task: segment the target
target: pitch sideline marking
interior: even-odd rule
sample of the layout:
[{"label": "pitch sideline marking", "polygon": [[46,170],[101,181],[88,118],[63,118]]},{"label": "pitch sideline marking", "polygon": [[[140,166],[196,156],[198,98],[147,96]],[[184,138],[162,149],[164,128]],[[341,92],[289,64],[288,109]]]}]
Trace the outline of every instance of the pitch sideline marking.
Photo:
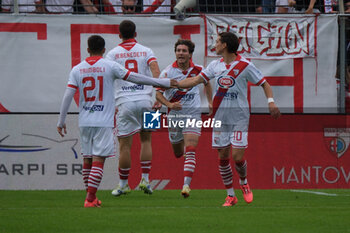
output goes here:
[{"label": "pitch sideline marking", "polygon": [[330,193],[321,192],[315,191],[301,190],[297,190],[293,189],[289,191],[294,192],[308,193],[317,195],[332,196],[339,196],[338,194]]}]

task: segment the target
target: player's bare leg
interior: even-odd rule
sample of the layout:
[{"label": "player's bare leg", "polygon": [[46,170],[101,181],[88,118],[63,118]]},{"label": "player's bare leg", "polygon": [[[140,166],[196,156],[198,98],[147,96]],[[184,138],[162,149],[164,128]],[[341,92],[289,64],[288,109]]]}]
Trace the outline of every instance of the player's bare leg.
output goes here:
[{"label": "player's bare leg", "polygon": [[146,131],[141,131],[140,134],[141,147],[140,156],[140,162],[142,171],[142,175],[139,187],[142,190],[147,194],[151,194],[154,192],[153,191],[150,185],[149,175],[151,168],[152,154],[151,133],[152,132]]},{"label": "player's bare leg", "polygon": [[219,171],[223,181],[223,183],[225,187],[227,192],[227,196],[223,205],[224,206],[226,207],[235,205],[237,202],[237,198],[234,191],[233,186],[233,174],[230,162],[230,146],[220,149],[218,149],[219,159]]},{"label": "player's bare leg", "polygon": [[119,150],[120,154],[119,159],[119,168],[121,168],[126,169],[131,167],[131,157],[130,152],[131,154],[131,149],[133,138],[132,136],[127,136],[129,137],[122,137],[118,138],[119,142]]},{"label": "player's bare leg", "polygon": [[133,135],[126,137],[120,137],[118,138],[119,144],[119,179],[119,185],[112,191],[112,195],[116,196],[120,196],[120,195],[129,193],[130,189],[128,185],[128,179],[131,166],[131,157],[130,152],[131,150]]},{"label": "player's bare leg", "polygon": [[141,147],[140,156],[140,161],[151,161],[152,159],[152,151],[151,136],[151,132],[147,131],[141,131],[140,134]]},{"label": "player's bare leg", "polygon": [[88,190],[86,198],[84,205],[84,207],[88,208],[89,207],[100,207],[101,205],[101,201],[97,199],[96,194],[98,188],[103,176],[103,168],[105,160],[105,157],[93,156],[92,161],[92,165],[88,181]]},{"label": "player's bare leg", "polygon": [[189,187],[195,170],[196,162],[196,156],[195,158],[196,152],[196,148],[198,144],[198,140],[199,136],[195,134],[184,134],[185,155],[184,168],[184,183],[183,188],[181,193],[185,199],[186,198],[189,197],[189,194],[191,190],[190,187]]},{"label": "player's bare leg", "polygon": [[235,163],[235,168],[240,178],[240,187],[242,191],[244,199],[247,203],[251,203],[253,200],[253,194],[247,181],[247,162],[244,158],[244,155],[245,149],[239,148],[232,148],[232,156]]},{"label": "player's bare leg", "polygon": [[173,151],[176,158],[179,158],[183,156],[184,154],[184,142],[183,140],[177,143],[173,144],[172,145]]}]

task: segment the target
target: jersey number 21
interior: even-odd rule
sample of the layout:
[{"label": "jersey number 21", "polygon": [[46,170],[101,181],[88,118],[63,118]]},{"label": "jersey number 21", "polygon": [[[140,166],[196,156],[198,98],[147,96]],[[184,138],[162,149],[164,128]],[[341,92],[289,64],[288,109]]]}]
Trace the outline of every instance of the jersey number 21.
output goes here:
[{"label": "jersey number 21", "polygon": [[96,87],[96,80],[98,83],[99,88],[98,93],[98,100],[101,101],[103,100],[103,76],[99,76],[98,75],[97,80],[93,77],[84,77],[82,81],[83,84],[89,82],[90,85],[85,86],[83,89],[83,91],[85,102],[94,101],[96,100],[96,96],[92,95],[93,96],[89,96],[88,92],[89,92],[93,91]]}]

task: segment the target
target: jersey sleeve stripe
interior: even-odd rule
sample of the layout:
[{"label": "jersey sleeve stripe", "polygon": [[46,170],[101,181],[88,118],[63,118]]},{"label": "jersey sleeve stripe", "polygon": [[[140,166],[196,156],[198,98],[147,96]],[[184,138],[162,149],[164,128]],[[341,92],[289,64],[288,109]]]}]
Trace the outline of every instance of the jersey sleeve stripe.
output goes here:
[{"label": "jersey sleeve stripe", "polygon": [[123,80],[127,80],[131,72],[129,70],[123,78]]},{"label": "jersey sleeve stripe", "polygon": [[150,58],[147,62],[148,66],[151,62],[156,61],[156,58],[154,57],[152,58]]},{"label": "jersey sleeve stripe", "polygon": [[156,88],[156,92],[157,91],[161,93],[164,93],[165,89],[166,88]]},{"label": "jersey sleeve stripe", "polygon": [[255,84],[259,86],[261,85],[265,82],[267,81],[265,80],[267,79],[263,78],[257,83]]},{"label": "jersey sleeve stripe", "polygon": [[70,84],[68,84],[67,87],[74,89],[78,89],[78,87],[74,85]]},{"label": "jersey sleeve stripe", "polygon": [[209,78],[202,72],[201,71],[200,76],[205,80],[206,84],[209,80]]}]

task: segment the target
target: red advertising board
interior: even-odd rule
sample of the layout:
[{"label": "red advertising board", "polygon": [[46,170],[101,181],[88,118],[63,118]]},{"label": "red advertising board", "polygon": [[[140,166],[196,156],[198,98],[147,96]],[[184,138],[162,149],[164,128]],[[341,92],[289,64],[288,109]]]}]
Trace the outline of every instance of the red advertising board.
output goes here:
[{"label": "red advertising board", "polygon": [[[268,115],[251,115],[248,141],[249,145],[245,155],[248,162],[248,179],[252,187],[256,189],[267,189],[342,188],[350,188],[350,150],[348,150],[350,138],[349,118],[345,115],[284,115],[278,120],[273,119]],[[173,154],[167,131],[163,129],[153,134],[153,158],[151,174],[151,178],[156,188],[177,189],[181,188],[183,183],[183,158],[177,159]],[[191,189],[224,189],[218,169],[218,159],[217,152],[211,148],[211,134],[210,130],[203,130],[196,153],[197,162],[196,169],[192,182]],[[139,140],[135,136],[132,154],[132,167],[129,182],[133,188],[138,184],[140,175],[139,162]],[[238,186],[238,175],[234,173],[234,185]]]}]

